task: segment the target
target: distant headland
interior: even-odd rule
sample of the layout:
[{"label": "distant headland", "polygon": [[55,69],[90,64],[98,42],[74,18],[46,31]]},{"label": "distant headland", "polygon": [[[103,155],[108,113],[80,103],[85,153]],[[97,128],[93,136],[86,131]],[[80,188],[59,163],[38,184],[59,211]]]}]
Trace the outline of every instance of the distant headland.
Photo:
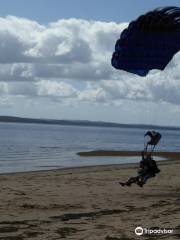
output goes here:
[{"label": "distant headland", "polygon": [[102,127],[127,128],[131,128],[150,129],[155,129],[174,130],[180,130],[180,127],[166,126],[139,124],[129,124],[119,123],[109,122],[99,121],[79,120],[60,120],[54,119],[34,118],[19,117],[13,116],[0,116],[0,122],[19,123],[40,124],[59,125],[67,125],[86,126],[93,126]]}]

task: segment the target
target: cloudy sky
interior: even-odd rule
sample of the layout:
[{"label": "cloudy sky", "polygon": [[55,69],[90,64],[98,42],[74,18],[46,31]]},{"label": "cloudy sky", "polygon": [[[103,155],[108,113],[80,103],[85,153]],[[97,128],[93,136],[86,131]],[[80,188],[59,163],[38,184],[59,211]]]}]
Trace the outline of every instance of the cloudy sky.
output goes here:
[{"label": "cloudy sky", "polygon": [[140,0],[132,1],[106,0],[93,0],[89,1],[77,0],[33,0],[29,1],[19,0],[2,0],[0,12],[0,115],[8,115],[41,118],[96,120],[126,123],[139,123],[167,125],[180,125],[180,53],[176,54],[172,60],[163,72],[154,70],[144,78],[122,71],[118,71],[111,66],[111,58],[115,43],[123,29],[128,26],[129,22],[145,12],[160,6],[169,5],[180,6],[179,1],[158,0],[145,2]]}]

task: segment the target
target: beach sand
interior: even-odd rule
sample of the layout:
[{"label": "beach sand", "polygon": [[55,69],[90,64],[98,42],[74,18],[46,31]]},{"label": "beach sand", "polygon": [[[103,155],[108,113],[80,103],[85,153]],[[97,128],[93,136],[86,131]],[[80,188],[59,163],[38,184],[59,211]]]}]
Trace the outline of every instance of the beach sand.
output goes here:
[{"label": "beach sand", "polygon": [[[168,154],[169,160],[158,162],[158,165],[161,171],[157,177],[150,179],[148,183],[142,188],[135,185],[131,187],[121,187],[118,182],[126,180],[128,177],[136,175],[137,168],[137,164],[86,167],[70,169],[10,174],[4,174],[0,175],[0,239],[7,240],[25,240],[23,239],[54,240],[64,239],[71,240],[100,240],[165,239],[180,239],[180,160],[178,155]],[[176,229],[173,234],[169,235],[154,236],[146,235],[139,237],[135,235],[134,231],[137,226],[149,228],[151,227],[170,228]]]}]

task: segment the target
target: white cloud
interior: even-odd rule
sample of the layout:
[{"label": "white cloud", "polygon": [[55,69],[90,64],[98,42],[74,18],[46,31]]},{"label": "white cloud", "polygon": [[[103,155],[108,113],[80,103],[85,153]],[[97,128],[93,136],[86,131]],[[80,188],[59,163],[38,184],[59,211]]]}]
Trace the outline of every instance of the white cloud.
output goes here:
[{"label": "white cloud", "polygon": [[38,96],[48,97],[47,96],[54,98],[54,97],[61,98],[75,98],[77,94],[75,89],[69,84],[63,82],[49,81],[42,80],[37,83],[36,84],[38,88]]},{"label": "white cloud", "polygon": [[0,82],[0,96],[5,95],[9,94],[8,93],[8,84],[3,82]]},{"label": "white cloud", "polygon": [[[104,103],[111,103],[125,100],[167,102],[176,105],[180,105],[180,82],[179,78],[180,72],[180,54],[177,54],[164,71],[151,71],[149,75],[144,78],[113,69],[110,62],[115,43],[120,33],[127,25],[127,23],[122,23],[90,21],[79,19],[63,19],[45,26],[31,20],[10,16],[4,18],[0,18],[0,86],[0,96],[23,96],[29,98],[38,98],[45,97],[51,99],[72,99],[72,101],[84,101]],[[81,82],[85,83],[85,87],[80,89]],[[78,82],[75,88],[73,82]]]},{"label": "white cloud", "polygon": [[[54,67],[65,68],[66,70],[67,77],[72,78],[73,67],[74,65],[80,68],[79,62],[83,67],[87,68],[85,64],[87,64],[88,68],[90,69],[87,75],[88,79],[94,80],[95,75],[92,73],[99,71],[99,75],[98,78],[104,78],[103,72],[100,68],[105,66],[105,68],[109,67],[109,72],[113,72],[110,66],[109,66],[110,58],[107,65],[107,57],[111,58],[111,53],[114,47],[114,43],[119,34],[120,29],[124,28],[124,24],[98,22],[75,19],[59,20],[58,22],[43,26],[35,22],[26,19],[9,16],[5,18],[0,18],[0,48],[1,52],[0,59],[0,63],[12,64],[23,63],[31,63],[33,68],[38,72],[37,64],[41,64],[46,70],[46,64],[51,65],[52,69]],[[64,77],[59,70],[59,78]],[[68,77],[68,68],[70,74]],[[35,74],[33,78],[37,78]]]}]

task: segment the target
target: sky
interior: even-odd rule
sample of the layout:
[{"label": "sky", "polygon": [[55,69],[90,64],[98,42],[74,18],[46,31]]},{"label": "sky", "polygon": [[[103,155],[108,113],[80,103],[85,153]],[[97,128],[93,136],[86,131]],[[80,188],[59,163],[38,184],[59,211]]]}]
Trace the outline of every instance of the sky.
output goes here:
[{"label": "sky", "polygon": [[113,0],[93,0],[89,1],[77,0],[33,0],[29,1],[19,0],[1,0],[0,17],[0,115],[9,115],[26,117],[60,119],[75,119],[116,122],[121,123],[154,124],[170,126],[180,126],[180,60],[180,53],[176,54],[164,72],[153,70],[144,78],[122,71],[118,71],[111,66],[111,58],[115,43],[123,29],[127,27],[129,23],[140,15],[159,6],[180,6],[180,1],[156,0],[147,1],[141,0],[127,1]]}]

